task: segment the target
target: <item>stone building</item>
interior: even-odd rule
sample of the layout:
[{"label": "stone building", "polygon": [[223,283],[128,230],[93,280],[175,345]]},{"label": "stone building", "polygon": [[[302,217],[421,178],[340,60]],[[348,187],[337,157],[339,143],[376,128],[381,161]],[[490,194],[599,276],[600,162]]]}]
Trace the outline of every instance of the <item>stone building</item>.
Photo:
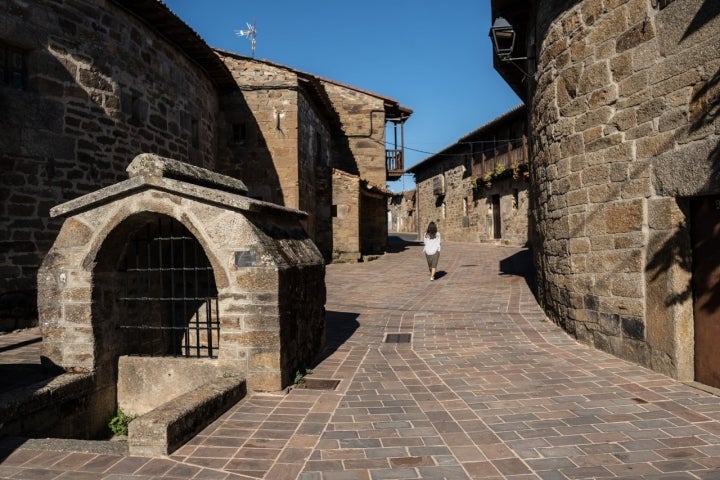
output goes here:
[{"label": "stone building", "polygon": [[492,0],[493,30],[496,34],[494,67],[526,102],[530,115],[531,157],[532,234],[540,300],[548,315],[570,333],[596,347],[679,379],[720,386],[720,354],[715,346],[720,336],[716,326],[720,320],[720,208],[720,3],[712,0],[612,0],[546,1]]},{"label": "stone building", "polygon": [[415,175],[416,186],[415,211],[418,233],[422,233],[430,221],[436,221],[444,239],[465,242],[496,242],[512,245],[526,245],[528,237],[528,204],[526,114],[525,106],[519,106],[461,138],[455,143],[406,170]]},{"label": "stone building", "polygon": [[416,190],[411,190],[398,193],[394,193],[388,201],[388,227],[390,232],[409,233],[418,233],[417,224],[415,214]]},{"label": "stone building", "polygon": [[386,122],[399,131],[413,112],[392,99],[264,60],[257,60],[227,52],[216,50],[239,85],[239,92],[231,97],[224,108],[228,142],[220,156],[217,171],[244,179],[254,197],[309,212],[307,229],[328,261],[359,261],[363,256],[384,253],[387,241],[385,181],[402,174],[401,145],[396,144],[390,149],[386,148],[385,136]]},{"label": "stone building", "polygon": [[394,178],[402,172],[402,145],[385,146],[385,122],[400,129],[412,112],[391,99],[266,62],[259,62],[212,49],[159,0],[83,0],[18,2],[0,2],[0,72],[0,163],[4,172],[0,179],[0,330],[27,326],[36,316],[36,273],[60,229],[60,221],[48,215],[51,207],[125,179],[125,168],[139,153],[151,153],[230,175],[240,175],[253,197],[309,212],[304,225],[327,259],[355,260],[383,249],[387,238],[385,178]]}]

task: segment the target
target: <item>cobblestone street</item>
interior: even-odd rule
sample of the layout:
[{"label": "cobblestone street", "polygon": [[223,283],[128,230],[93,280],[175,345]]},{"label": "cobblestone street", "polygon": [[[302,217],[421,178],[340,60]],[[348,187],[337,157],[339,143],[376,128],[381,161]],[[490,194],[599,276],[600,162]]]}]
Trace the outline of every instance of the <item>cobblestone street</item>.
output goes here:
[{"label": "cobblestone street", "polygon": [[[508,247],[446,242],[441,253],[437,280],[430,281],[420,245],[395,240],[396,250],[374,261],[357,264],[338,264],[327,266],[328,346],[308,377],[308,388],[294,388],[287,394],[252,394],[167,458],[126,457],[119,442],[86,442],[3,439],[0,452],[0,478],[36,480],[135,479],[294,479],[311,480],[450,479],[529,480],[628,479],[649,480],[720,479],[720,397],[582,345],[545,318],[523,274],[528,271],[530,258],[526,250]],[[11,348],[0,350],[0,365],[28,357]],[[39,345],[23,339],[22,351],[38,353]],[[337,380],[334,388],[316,380]],[[7,345],[11,334],[0,338]]]}]

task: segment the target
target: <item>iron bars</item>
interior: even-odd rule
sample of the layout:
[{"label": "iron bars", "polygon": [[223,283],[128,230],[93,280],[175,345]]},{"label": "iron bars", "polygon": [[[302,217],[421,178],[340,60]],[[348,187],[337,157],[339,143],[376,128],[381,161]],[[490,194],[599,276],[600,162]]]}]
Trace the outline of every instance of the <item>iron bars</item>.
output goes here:
[{"label": "iron bars", "polygon": [[150,221],[130,239],[126,245],[124,263],[125,291],[121,299],[121,312],[120,328],[124,331],[128,354],[155,356],[207,357],[216,358],[219,345],[219,332],[218,299],[213,270],[198,240],[182,225],[170,218],[158,216],[156,222]]}]

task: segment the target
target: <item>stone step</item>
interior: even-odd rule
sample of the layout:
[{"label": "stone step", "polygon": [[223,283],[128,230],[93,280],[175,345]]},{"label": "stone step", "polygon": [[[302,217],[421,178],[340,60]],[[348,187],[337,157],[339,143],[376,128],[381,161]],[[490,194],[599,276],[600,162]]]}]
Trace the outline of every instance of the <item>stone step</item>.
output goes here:
[{"label": "stone step", "polygon": [[216,378],[198,388],[183,394],[161,405],[130,422],[128,434],[129,451],[131,455],[144,456],[166,456],[176,450],[230,408],[245,397],[247,390],[245,379],[239,377]]}]

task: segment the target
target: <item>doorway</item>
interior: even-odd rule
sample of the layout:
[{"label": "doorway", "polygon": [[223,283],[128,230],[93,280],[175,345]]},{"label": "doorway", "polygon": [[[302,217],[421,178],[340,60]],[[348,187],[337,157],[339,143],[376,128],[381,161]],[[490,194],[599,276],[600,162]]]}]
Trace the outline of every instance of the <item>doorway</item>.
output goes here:
[{"label": "doorway", "polygon": [[493,225],[493,239],[502,239],[501,228],[501,220],[500,199],[500,195],[492,195],[492,203]]},{"label": "doorway", "polygon": [[720,339],[720,195],[700,197],[691,199],[691,236],[693,255],[692,280],[693,296],[693,308],[695,327],[695,379],[704,384],[715,387],[720,387],[720,350],[716,347]]}]

